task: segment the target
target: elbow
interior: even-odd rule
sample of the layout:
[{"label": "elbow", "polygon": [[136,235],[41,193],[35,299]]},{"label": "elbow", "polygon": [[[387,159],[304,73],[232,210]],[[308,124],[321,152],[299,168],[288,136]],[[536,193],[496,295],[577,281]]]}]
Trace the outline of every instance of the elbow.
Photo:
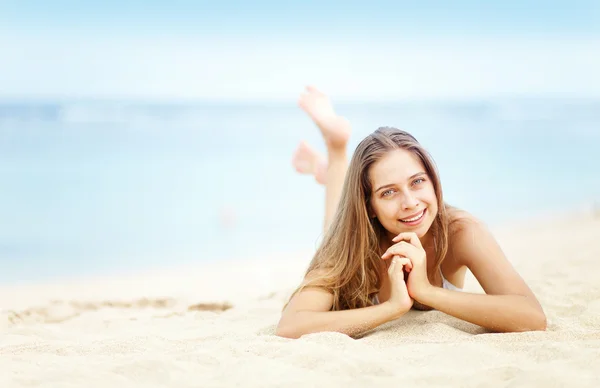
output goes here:
[{"label": "elbow", "polygon": [[544,312],[542,311],[541,310],[535,320],[534,329],[532,330],[537,331],[546,331],[547,327],[547,318]]},{"label": "elbow", "polygon": [[278,325],[275,331],[275,335],[283,338],[296,339],[300,338],[301,334],[296,331],[293,327],[287,327],[283,325],[279,324],[281,325]]},{"label": "elbow", "polygon": [[505,328],[491,329],[494,331],[501,333],[511,333],[509,332],[517,333],[537,331],[546,331],[547,327],[547,320],[546,316],[543,311],[535,311],[521,315],[518,321],[514,321]]},{"label": "elbow", "polygon": [[536,308],[532,311],[530,320],[531,324],[530,325],[531,327],[529,331],[546,331],[547,327],[547,318],[541,306],[536,306]]},{"label": "elbow", "polygon": [[304,334],[300,332],[297,324],[296,326],[294,320],[291,320],[282,318],[279,322],[275,330],[275,335],[283,338],[296,339],[300,338]]},{"label": "elbow", "polygon": [[547,327],[547,320],[546,316],[543,311],[539,311],[532,314],[527,324],[520,328],[520,330],[516,330],[517,332],[540,331],[546,331]]},{"label": "elbow", "polygon": [[526,314],[523,315],[527,317],[523,323],[523,327],[516,331],[522,332],[531,331],[547,331],[547,318],[545,314],[543,309],[539,303],[534,304],[529,306]]},{"label": "elbow", "polygon": [[280,319],[275,330],[275,335],[283,338],[296,339],[300,338],[302,335],[306,334],[306,329],[302,323],[303,321],[296,311],[293,313],[288,313],[287,315],[283,315]]}]

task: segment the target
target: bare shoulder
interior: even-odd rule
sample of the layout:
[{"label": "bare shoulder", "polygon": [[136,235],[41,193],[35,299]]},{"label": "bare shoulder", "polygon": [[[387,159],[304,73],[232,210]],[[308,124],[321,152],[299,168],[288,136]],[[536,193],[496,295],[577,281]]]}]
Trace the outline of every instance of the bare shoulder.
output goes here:
[{"label": "bare shoulder", "polygon": [[468,265],[469,259],[472,259],[477,250],[484,246],[497,245],[495,239],[488,227],[483,221],[467,211],[459,209],[452,209],[449,213],[449,254],[462,265]]},{"label": "bare shoulder", "polygon": [[448,211],[449,221],[449,230],[450,238],[457,236],[467,231],[471,228],[487,228],[484,222],[472,214],[465,210],[453,208]]},{"label": "bare shoulder", "polygon": [[455,221],[452,230],[450,243],[452,254],[457,262],[467,267],[473,274],[486,293],[499,295],[508,294],[521,295],[535,299],[534,295],[525,282],[512,265],[486,224],[474,216],[464,211],[458,211],[453,215]]},{"label": "bare shoulder", "polygon": [[466,242],[465,237],[471,237],[475,234],[485,233],[491,236],[491,232],[485,222],[467,211],[459,209],[452,209],[449,213],[449,240],[452,245],[462,242]]},{"label": "bare shoulder", "polygon": [[441,268],[446,279],[458,287],[464,287],[466,273],[468,268],[465,258],[465,237],[470,233],[469,229],[477,225],[480,221],[470,213],[464,210],[452,207],[448,209],[449,228],[448,231],[448,250],[444,261]]}]

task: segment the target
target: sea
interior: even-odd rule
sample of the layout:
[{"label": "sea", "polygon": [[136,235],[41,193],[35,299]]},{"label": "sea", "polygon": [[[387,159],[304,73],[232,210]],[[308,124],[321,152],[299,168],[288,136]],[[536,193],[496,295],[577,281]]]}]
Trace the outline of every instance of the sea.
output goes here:
[{"label": "sea", "polygon": [[[285,261],[286,253],[315,250],[322,236],[324,190],[312,177],[296,173],[291,164],[293,152],[302,139],[321,152],[326,151],[318,129],[293,101],[259,102],[162,101],[158,102],[89,99],[51,101],[0,100],[0,284],[39,282],[81,276],[126,273],[156,268],[278,254]],[[511,220],[525,220],[549,213],[559,213],[600,202],[600,100],[568,98],[501,98],[480,100],[359,102],[336,104],[336,109],[354,124],[349,149],[350,155],[360,140],[380,126],[392,126],[409,131],[430,151],[439,167],[446,202],[470,211],[489,225],[510,224]]]}]

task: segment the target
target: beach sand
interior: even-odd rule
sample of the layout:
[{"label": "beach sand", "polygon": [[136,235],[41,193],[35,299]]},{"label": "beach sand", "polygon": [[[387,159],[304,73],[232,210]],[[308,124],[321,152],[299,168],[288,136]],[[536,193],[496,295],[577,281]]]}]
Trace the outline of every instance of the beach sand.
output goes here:
[{"label": "beach sand", "polygon": [[[525,387],[600,387],[600,219],[590,214],[577,214],[570,217],[553,218],[492,228],[510,260],[537,295],[548,317],[548,330],[543,332],[496,334],[436,311],[424,312],[414,311],[357,339],[336,333],[319,333],[292,340],[274,336],[283,303],[301,279],[312,252],[283,254],[268,258],[254,258],[155,271],[136,275],[81,279],[37,285],[7,286],[0,288],[0,387],[127,387],[132,386],[155,387],[314,387],[416,386],[471,387],[520,386]],[[465,290],[482,292],[475,280],[469,275]]]}]

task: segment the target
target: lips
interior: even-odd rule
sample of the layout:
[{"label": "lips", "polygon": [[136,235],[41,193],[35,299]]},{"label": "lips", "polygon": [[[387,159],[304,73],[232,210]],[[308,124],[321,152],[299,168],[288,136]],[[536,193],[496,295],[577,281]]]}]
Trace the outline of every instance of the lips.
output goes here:
[{"label": "lips", "polygon": [[405,218],[399,220],[406,223],[418,221],[423,216],[426,209],[423,209],[423,210],[415,214]]}]

